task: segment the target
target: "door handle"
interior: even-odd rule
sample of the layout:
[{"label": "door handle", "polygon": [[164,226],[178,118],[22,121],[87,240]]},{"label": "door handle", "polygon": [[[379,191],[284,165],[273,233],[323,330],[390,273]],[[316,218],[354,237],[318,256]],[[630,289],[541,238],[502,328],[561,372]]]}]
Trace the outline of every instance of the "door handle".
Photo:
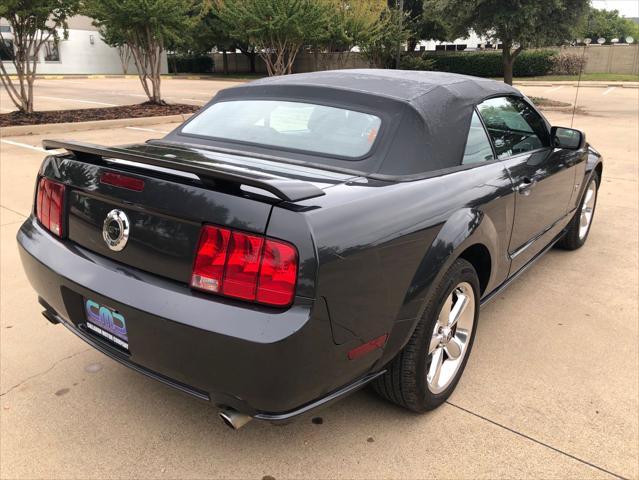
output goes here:
[{"label": "door handle", "polygon": [[531,191],[532,188],[537,184],[537,180],[536,179],[524,178],[516,188],[517,192],[521,194],[525,196],[526,196],[530,195]]}]

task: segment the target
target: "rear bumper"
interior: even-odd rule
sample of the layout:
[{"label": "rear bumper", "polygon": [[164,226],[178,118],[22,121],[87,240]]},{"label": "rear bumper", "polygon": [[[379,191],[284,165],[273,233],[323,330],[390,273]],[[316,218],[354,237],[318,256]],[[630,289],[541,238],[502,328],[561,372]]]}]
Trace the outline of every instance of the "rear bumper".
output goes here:
[{"label": "rear bumper", "polygon": [[[72,243],[55,239],[30,218],[23,224],[17,236],[24,270],[50,316],[56,319],[89,344],[114,359],[161,382],[219,406],[229,407],[263,420],[282,421],[334,400],[362,386],[377,375],[370,372],[381,351],[353,361],[347,360],[348,345],[338,346],[333,343],[328,316],[321,301],[316,308],[312,299],[298,297],[291,308],[281,311],[211,297],[191,291],[187,286],[133,269],[85,250]],[[125,352],[87,329],[84,310],[84,297],[119,310],[127,320],[129,352]]]}]

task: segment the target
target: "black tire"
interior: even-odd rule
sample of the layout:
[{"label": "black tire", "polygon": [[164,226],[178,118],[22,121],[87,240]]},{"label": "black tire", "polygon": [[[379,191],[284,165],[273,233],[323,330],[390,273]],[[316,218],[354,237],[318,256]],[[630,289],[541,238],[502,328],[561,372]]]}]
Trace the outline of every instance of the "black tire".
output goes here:
[{"label": "black tire", "polygon": [[[579,205],[573,217],[568,225],[567,230],[563,237],[557,242],[556,246],[566,250],[575,250],[582,247],[585,243],[588,237],[594,217],[597,201],[597,195],[600,181],[597,172],[594,172],[588,184],[584,190],[584,194],[580,200]],[[592,182],[594,182],[595,188],[595,196],[591,219],[588,225],[585,235],[580,236],[580,224],[582,211],[584,207],[584,199],[589,187]]]},{"label": "black tire", "polygon": [[[443,403],[452,393],[462,375],[471,352],[479,319],[479,283],[476,271],[468,261],[458,258],[448,270],[429,298],[423,315],[409,341],[403,349],[387,366],[387,372],[372,383],[373,389],[382,397],[402,407],[419,413],[434,409]],[[474,323],[464,356],[452,382],[441,392],[436,394],[430,391],[427,382],[427,374],[433,356],[428,354],[430,340],[440,313],[448,296],[463,282],[470,284],[474,294]]]}]

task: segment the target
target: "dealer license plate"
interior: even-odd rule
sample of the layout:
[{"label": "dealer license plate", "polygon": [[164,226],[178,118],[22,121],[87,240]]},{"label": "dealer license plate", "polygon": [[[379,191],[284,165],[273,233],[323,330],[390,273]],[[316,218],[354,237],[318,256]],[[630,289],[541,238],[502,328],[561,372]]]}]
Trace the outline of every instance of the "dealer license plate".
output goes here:
[{"label": "dealer license plate", "polygon": [[122,348],[128,350],[128,341],[126,321],[122,314],[111,308],[89,299],[85,299],[85,309],[87,321],[86,324],[88,329]]}]

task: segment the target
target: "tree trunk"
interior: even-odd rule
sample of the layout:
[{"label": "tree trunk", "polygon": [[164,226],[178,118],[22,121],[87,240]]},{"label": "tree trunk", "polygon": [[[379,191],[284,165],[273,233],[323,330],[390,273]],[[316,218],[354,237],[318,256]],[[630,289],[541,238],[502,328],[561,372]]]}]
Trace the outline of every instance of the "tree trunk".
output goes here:
[{"label": "tree trunk", "polygon": [[522,45],[517,46],[516,50],[511,50],[514,42],[513,40],[503,41],[502,59],[503,69],[504,83],[512,86],[513,78],[514,63],[516,58],[523,49]]},{"label": "tree trunk", "polygon": [[223,74],[225,75],[229,75],[229,68],[227,52],[226,50],[223,50],[222,55],[223,53]]},{"label": "tree trunk", "polygon": [[33,77],[29,79],[28,80],[28,92],[27,109],[27,113],[31,115],[34,111],[34,82],[35,72],[33,76]]},{"label": "tree trunk", "polygon": [[504,50],[502,54],[503,71],[504,83],[509,84],[507,85],[512,85],[513,79],[513,70],[514,58],[508,53]]},{"label": "tree trunk", "polygon": [[257,73],[256,68],[256,53],[254,52],[250,52],[249,54],[250,68],[250,72],[251,74],[255,74]]},{"label": "tree trunk", "polygon": [[408,40],[407,51],[409,53],[410,53],[414,52],[417,46],[418,42],[419,41],[415,38],[411,38]]},{"label": "tree trunk", "polygon": [[154,103],[158,104],[160,105],[164,103],[162,100],[161,93],[161,83],[159,77],[158,79],[154,79],[153,86],[153,91]]}]

